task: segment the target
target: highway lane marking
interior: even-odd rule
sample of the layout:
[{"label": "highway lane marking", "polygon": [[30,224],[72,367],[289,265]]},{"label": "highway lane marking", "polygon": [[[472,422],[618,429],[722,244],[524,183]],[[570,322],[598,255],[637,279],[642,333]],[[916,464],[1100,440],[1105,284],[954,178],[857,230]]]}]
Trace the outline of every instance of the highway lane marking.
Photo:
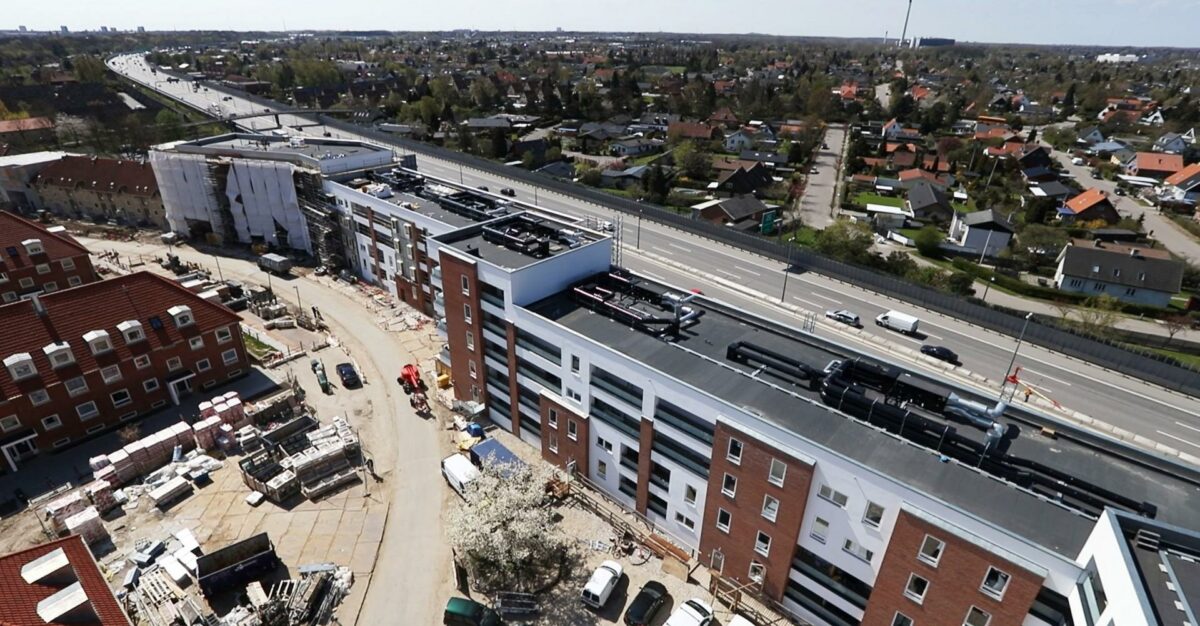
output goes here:
[{"label": "highway lane marking", "polygon": [[1198,444],[1190,440],[1167,433],[1160,430],[1155,430],[1159,434],[1171,438],[1194,447],[1200,448],[1200,444]]},{"label": "highway lane marking", "polygon": [[734,265],[735,268],[753,275],[761,277],[761,274],[757,272],[743,267],[738,265]]},{"label": "highway lane marking", "polygon": [[1200,432],[1200,428],[1186,424],[1183,423],[1178,421],[1174,422],[1179,426],[1198,432]]},{"label": "highway lane marking", "polygon": [[[812,297],[819,298],[838,305],[842,304],[841,301],[833,299],[823,295],[815,293],[808,294]],[[797,296],[792,297],[803,302],[801,298]]]},{"label": "highway lane marking", "polygon": [[1042,373],[1027,367],[1024,367],[1023,370],[1030,373],[1042,378],[1050,379],[1067,386],[1072,386],[1072,384],[1068,382],[1050,375]]},{"label": "highway lane marking", "polygon": [[929,338],[937,339],[939,340],[943,340],[943,337],[940,336],[935,334],[924,331],[920,331],[921,333],[922,334]]},{"label": "highway lane marking", "polygon": [[690,253],[693,250],[684,246],[678,245],[674,243],[668,242],[667,245],[678,250]]},{"label": "highway lane marking", "polygon": [[648,271],[640,270],[639,273],[653,279],[665,283],[669,281],[663,277]]},{"label": "highway lane marking", "polygon": [[742,277],[736,274],[718,268],[713,270],[714,271],[736,279],[740,281]]}]

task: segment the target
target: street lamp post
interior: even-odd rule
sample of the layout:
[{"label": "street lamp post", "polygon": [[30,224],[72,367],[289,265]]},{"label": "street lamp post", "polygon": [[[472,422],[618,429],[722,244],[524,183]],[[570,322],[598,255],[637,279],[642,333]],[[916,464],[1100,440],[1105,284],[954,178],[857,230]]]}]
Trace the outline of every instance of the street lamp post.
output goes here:
[{"label": "street lamp post", "polygon": [[985,303],[991,284],[995,284],[995,278],[993,275],[989,280],[989,281],[985,283],[985,290],[982,296],[982,299]]},{"label": "street lamp post", "polygon": [[299,314],[303,316],[303,310],[300,293],[297,285],[293,285],[297,296],[297,306]]},{"label": "street lamp post", "polygon": [[216,255],[212,255],[216,264],[216,267],[218,271],[219,278],[223,283],[223,274],[219,263],[219,259]]},{"label": "street lamp post", "polygon": [[641,224],[643,211],[639,210],[637,224],[636,238],[635,247],[640,250],[640,244]]},{"label": "street lamp post", "polygon": [[[1008,378],[1012,371],[1020,347],[1029,322],[1033,315],[1030,311],[1025,317],[1025,321],[1010,360],[1010,363],[1004,375],[1004,379],[998,400],[1003,400],[1005,388]],[[1015,395],[1017,386],[1014,382],[1013,390],[1010,399]]]},{"label": "street lamp post", "polygon": [[782,287],[780,299],[781,304],[785,301],[787,284],[791,266],[792,266],[792,249],[789,247],[787,264],[784,269],[783,285]]}]

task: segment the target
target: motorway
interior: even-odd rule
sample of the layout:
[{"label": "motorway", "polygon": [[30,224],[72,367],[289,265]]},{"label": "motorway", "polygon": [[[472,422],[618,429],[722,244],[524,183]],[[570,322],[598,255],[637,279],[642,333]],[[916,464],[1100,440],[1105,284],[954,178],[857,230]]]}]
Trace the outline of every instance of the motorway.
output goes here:
[{"label": "motorway", "polygon": [[[929,343],[945,345],[959,353],[963,368],[988,377],[985,393],[996,394],[1018,343],[1015,339],[814,273],[785,274],[784,265],[713,241],[646,220],[625,216],[620,237],[625,247],[624,264],[634,270],[675,285],[701,288],[709,295],[786,324],[800,324],[796,309],[818,312],[817,333],[871,353],[926,369],[931,364],[894,351],[896,346],[918,348],[922,341],[876,329],[869,320],[892,307],[920,316]],[[1140,444],[1148,447],[1158,443],[1200,457],[1200,400],[1028,343],[1022,345],[1016,363],[1022,367],[1022,380],[1070,410],[1141,436]],[[617,221],[614,211],[570,197],[418,154],[419,169],[428,174],[456,181],[468,186],[513,187],[519,200],[532,201],[547,209],[579,216],[590,216]],[[110,60],[111,69],[206,111],[215,103],[227,113],[242,113],[258,106],[235,97],[228,101],[216,90],[193,91],[188,83],[164,83],[131,56]],[[868,325],[868,337],[851,335],[825,323],[820,314],[826,309],[843,308],[857,312]],[[280,115],[283,126],[313,126],[315,122],[302,116]],[[276,129],[274,115],[255,122],[256,130]],[[885,337],[886,342],[869,341],[871,333]],[[333,132],[334,137],[366,139]],[[324,128],[305,128],[308,132],[323,133]],[[787,308],[778,307],[781,297]]]}]

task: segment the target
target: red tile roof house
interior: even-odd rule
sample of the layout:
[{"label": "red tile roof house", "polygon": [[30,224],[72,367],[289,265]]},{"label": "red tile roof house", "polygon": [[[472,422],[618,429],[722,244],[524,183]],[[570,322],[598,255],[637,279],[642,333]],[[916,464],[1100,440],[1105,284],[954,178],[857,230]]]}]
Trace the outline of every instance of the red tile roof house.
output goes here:
[{"label": "red tile roof house", "polygon": [[94,557],[80,536],[74,535],[0,557],[0,626],[131,626],[131,622],[110,589]]},{"label": "red tile roof house", "polygon": [[719,128],[704,123],[696,122],[674,122],[668,125],[668,136],[674,138],[706,141],[716,139],[722,136]]},{"label": "red tile roof house", "polygon": [[1200,199],[1200,163],[1195,163],[1166,178],[1163,186],[1159,188],[1159,196],[1161,201],[1168,203],[1178,203],[1196,205]]},{"label": "red tile roof house", "polygon": [[1061,219],[1079,222],[1102,220],[1108,224],[1114,224],[1121,218],[1106,192],[1096,188],[1091,188],[1071,198],[1059,210],[1059,215]]},{"label": "red tile roof house", "polygon": [[0,335],[0,471],[18,471],[21,463],[43,451],[60,449],[174,403],[194,391],[208,389],[250,371],[237,313],[220,304],[201,298],[174,281],[144,271],[57,292],[0,307],[0,329],[22,329]]},{"label": "red tile roof house", "polygon": [[30,221],[11,213],[0,211],[0,304],[10,304],[31,293],[48,293],[100,280],[90,260],[88,250],[66,234],[52,233],[40,224]]},{"label": "red tile roof house", "polygon": [[1132,160],[1125,167],[1126,175],[1153,178],[1162,180],[1184,169],[1184,164],[1182,155],[1147,152],[1138,152]]}]

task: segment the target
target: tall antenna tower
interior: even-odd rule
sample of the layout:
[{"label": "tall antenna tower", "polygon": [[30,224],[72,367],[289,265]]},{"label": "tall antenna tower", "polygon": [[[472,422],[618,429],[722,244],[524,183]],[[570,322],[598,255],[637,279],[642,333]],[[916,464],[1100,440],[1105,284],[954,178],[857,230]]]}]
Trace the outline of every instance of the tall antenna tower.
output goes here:
[{"label": "tall antenna tower", "polygon": [[898,43],[898,47],[904,47],[906,38],[907,29],[911,12],[912,0],[908,0],[908,7],[907,7],[905,20],[901,38],[900,38]]}]

